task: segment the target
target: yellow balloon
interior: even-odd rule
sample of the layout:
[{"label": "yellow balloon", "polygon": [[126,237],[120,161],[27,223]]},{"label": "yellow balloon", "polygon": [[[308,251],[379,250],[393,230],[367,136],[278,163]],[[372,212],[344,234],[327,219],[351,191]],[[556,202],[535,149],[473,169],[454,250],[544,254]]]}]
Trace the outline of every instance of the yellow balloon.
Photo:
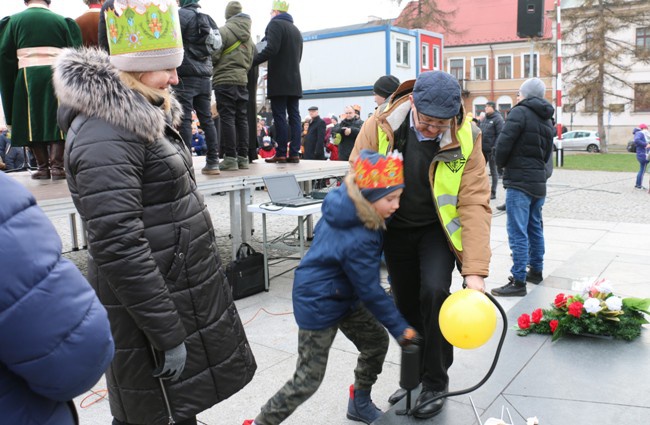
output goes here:
[{"label": "yellow balloon", "polygon": [[439,315],[439,323],[442,334],[448,342],[456,347],[464,349],[471,349],[479,347],[487,342],[495,331],[497,318],[494,304],[482,292],[471,289],[463,289],[452,294],[446,299],[441,308]]}]

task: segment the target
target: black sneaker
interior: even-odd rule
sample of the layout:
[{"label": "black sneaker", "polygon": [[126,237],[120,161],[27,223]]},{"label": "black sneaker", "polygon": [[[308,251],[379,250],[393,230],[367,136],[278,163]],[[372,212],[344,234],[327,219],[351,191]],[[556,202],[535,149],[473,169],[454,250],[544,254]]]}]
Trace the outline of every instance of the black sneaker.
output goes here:
[{"label": "black sneaker", "polygon": [[499,205],[495,208],[500,211],[506,211],[506,205],[505,203],[501,205]]},{"label": "black sneaker", "polygon": [[501,287],[497,288],[491,290],[491,294],[495,296],[511,297],[518,296],[525,296],[527,293],[526,286],[525,282],[517,281],[511,276],[507,279],[509,279],[509,283]]},{"label": "black sneaker", "polygon": [[541,271],[537,271],[532,269],[527,270],[526,278],[526,282],[529,282],[534,284],[538,284],[542,282],[544,278]]}]

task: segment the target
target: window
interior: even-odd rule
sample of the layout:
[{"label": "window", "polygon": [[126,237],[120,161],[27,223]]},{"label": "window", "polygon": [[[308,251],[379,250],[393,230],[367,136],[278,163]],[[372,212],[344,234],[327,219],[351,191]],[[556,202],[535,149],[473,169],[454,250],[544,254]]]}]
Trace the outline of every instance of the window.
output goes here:
[{"label": "window", "polygon": [[464,59],[450,59],[449,62],[449,73],[455,77],[456,79],[460,80],[464,79]]},{"label": "window", "polygon": [[422,68],[425,69],[432,69],[430,68],[429,49],[429,44],[423,43],[422,46]]},{"label": "window", "polygon": [[487,80],[487,58],[483,57],[484,58],[473,58],[473,74],[475,80]]},{"label": "window", "polygon": [[624,112],[625,108],[625,105],[623,104],[610,104],[609,107],[609,111],[613,113],[620,113]]},{"label": "window", "polygon": [[478,118],[481,113],[484,112],[485,112],[485,106],[486,106],[485,104],[477,105],[479,104],[475,105],[475,109],[474,116]]},{"label": "window", "polygon": [[408,66],[410,65],[409,54],[409,48],[410,42],[405,40],[398,39],[396,42],[396,65]]},{"label": "window", "polygon": [[634,88],[635,92],[634,105],[634,112],[650,112],[650,83],[643,83],[641,84],[635,84]]},{"label": "window", "polygon": [[509,103],[499,103],[497,106],[499,112],[505,117],[512,107],[513,106]]},{"label": "window", "polygon": [[650,27],[644,28],[636,28],[636,42],[637,56],[645,56],[650,54]]},{"label": "window", "polygon": [[563,110],[563,112],[575,113],[576,111],[575,104],[566,103],[568,104],[564,104],[562,108]]},{"label": "window", "polygon": [[439,48],[438,46],[434,46],[433,49],[433,69],[438,70],[440,69],[439,60]]},{"label": "window", "polygon": [[512,79],[512,56],[500,56],[497,58],[498,70],[498,74],[497,79]]},{"label": "window", "polygon": [[591,113],[595,113],[598,110],[596,98],[596,93],[589,93],[585,98],[585,112]]},{"label": "window", "polygon": [[530,54],[524,54],[523,57],[523,73],[522,71],[523,78],[539,77],[538,72],[538,55],[536,52],[533,56],[533,72],[531,77],[530,73]]}]

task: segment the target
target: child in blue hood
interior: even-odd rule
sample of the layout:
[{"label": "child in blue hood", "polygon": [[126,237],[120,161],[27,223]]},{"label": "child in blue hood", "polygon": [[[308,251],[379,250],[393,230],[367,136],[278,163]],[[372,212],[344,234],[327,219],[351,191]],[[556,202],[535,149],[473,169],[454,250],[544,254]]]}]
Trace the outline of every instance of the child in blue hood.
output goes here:
[{"label": "child in blue hood", "polygon": [[380,267],[385,221],[397,210],[404,185],[402,155],[392,154],[387,157],[365,149],[355,163],[353,172],[348,174],[342,186],[328,194],[323,203],[323,218],[317,223],[313,244],[295,272],[293,290],[294,315],[299,327],[298,356],[297,368],[293,376],[263,407],[254,421],[246,420],[244,425],[278,425],[317,390],[324,376],[330,347],[339,329],[353,342],[360,352],[356,369],[354,385],[350,387],[347,418],[369,424],[381,416],[382,412],[375,406],[370,397],[371,388],[382,369],[389,342],[385,327],[400,344],[407,345],[418,339],[417,333],[408,325],[380,284]]}]

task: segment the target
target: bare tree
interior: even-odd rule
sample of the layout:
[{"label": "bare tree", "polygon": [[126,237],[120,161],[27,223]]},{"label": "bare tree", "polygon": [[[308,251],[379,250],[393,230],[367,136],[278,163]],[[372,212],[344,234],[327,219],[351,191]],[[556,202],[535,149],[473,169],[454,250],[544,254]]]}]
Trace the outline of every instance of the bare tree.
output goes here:
[{"label": "bare tree", "polygon": [[[457,35],[462,33],[453,27],[456,9],[450,10],[442,10],[438,5],[436,0],[414,0],[407,3],[402,13],[395,21],[395,25],[407,28],[418,29],[426,29],[444,33],[448,35]],[[396,4],[400,5],[404,0],[393,0]]]},{"label": "bare tree", "polygon": [[650,63],[650,56],[647,50],[638,49],[633,40],[629,41],[616,36],[620,29],[650,25],[650,9],[647,0],[583,0],[583,4],[578,7],[562,10],[563,48],[563,75],[568,87],[568,95],[573,105],[584,100],[587,110],[597,113],[598,131],[601,137],[601,152],[606,153],[608,142],[606,138],[604,115],[609,106],[605,105],[605,101],[620,99],[619,103],[630,104],[635,98],[628,96],[630,87],[634,93],[634,84],[628,80],[627,75],[632,69],[632,65],[639,62]]}]

